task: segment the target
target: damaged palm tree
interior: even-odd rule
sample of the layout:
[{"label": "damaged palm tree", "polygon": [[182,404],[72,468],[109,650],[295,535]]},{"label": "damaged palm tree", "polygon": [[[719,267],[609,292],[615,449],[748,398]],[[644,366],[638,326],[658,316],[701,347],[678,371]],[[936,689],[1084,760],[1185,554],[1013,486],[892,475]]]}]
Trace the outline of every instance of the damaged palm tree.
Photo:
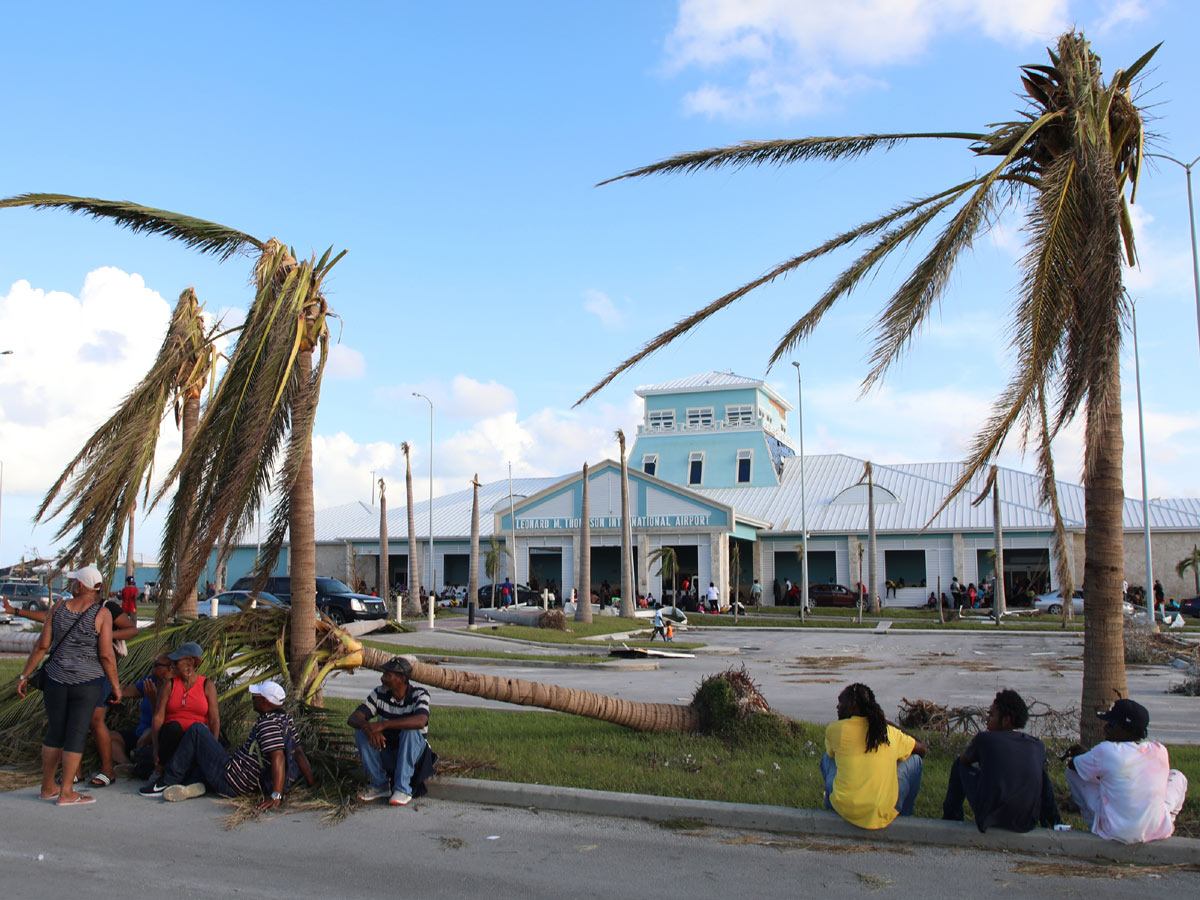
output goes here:
[{"label": "damaged palm tree", "polygon": [[[744,668],[730,670],[704,680],[690,705],[629,701],[603,694],[537,682],[479,674],[427,664],[412,656],[405,656],[413,666],[411,680],[430,686],[492,700],[547,709],[593,718],[645,732],[720,732],[736,719],[748,718],[752,713],[773,713]],[[363,666],[378,669],[392,656],[386,652],[368,647],[362,650]]]},{"label": "damaged palm tree", "polygon": [[[100,561],[100,567],[111,583],[125,527],[132,529],[132,517],[140,491],[146,503],[162,421],[173,407],[177,427],[182,426],[182,447],[188,447],[195,434],[200,400],[206,383],[212,391],[218,354],[215,343],[216,329],[204,322],[203,309],[192,287],[181,292],[162,343],[146,376],[133,388],[113,415],[93,433],[47,492],[35,516],[40,522],[65,514],[55,539],[71,538],[61,552],[63,560]],[[188,591],[192,605],[181,612],[196,616],[195,591]]]},{"label": "damaged palm tree", "polygon": [[[174,606],[178,612],[216,545],[228,548],[251,523],[268,493],[276,494],[270,531],[253,571],[260,591],[279,558],[285,536],[289,536],[292,637],[290,660],[293,675],[299,674],[314,646],[316,613],[311,434],[328,345],[328,306],[322,291],[323,280],[344,253],[327,252],[299,261],[293,251],[274,238],[264,241],[223,225],[133,203],[53,194],[27,194],[0,201],[0,208],[19,207],[62,209],[110,220],[133,231],[164,235],[223,261],[240,252],[257,252],[253,275],[255,294],[224,374],[204,410],[194,439],[186,445],[153,502],[174,490],[159,557],[177,564],[163,574],[162,587],[177,587]],[[96,462],[102,471],[119,471],[114,490],[126,505],[100,509],[78,525],[119,530],[123,526],[142,475],[123,472],[114,462],[121,448],[113,448]],[[314,368],[313,351],[321,352]]]}]

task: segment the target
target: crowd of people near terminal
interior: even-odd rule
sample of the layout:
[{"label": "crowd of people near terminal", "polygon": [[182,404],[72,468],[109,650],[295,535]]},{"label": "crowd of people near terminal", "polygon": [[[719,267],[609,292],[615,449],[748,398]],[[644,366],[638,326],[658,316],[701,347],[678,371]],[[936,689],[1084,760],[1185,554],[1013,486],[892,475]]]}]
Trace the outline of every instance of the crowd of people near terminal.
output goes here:
[{"label": "crowd of people near terminal", "polygon": [[[314,784],[314,775],[287,707],[286,691],[278,682],[264,681],[248,685],[256,718],[242,744],[233,750],[222,728],[219,699],[214,684],[201,673],[205,649],[192,641],[158,653],[151,674],[134,684],[120,684],[116,662],[123,641],[137,634],[136,621],[118,603],[100,599],[101,573],[90,565],[70,574],[72,595],[42,614],[43,630],[19,677],[17,691],[23,698],[32,685],[42,690],[47,723],[42,749],[41,798],[63,807],[95,804],[96,795],[78,790],[85,739],[91,731],[100,757],[100,770],[87,782],[93,789],[111,785],[119,769],[145,780],[141,795],[176,802],[211,792],[225,796],[254,796],[261,810],[279,806],[296,783]],[[1062,759],[1071,796],[1088,828],[1100,837],[1130,843],[1169,838],[1186,796],[1187,778],[1171,767],[1165,746],[1148,738],[1149,714],[1143,705],[1122,698],[1102,713],[1105,739],[1089,750],[1074,744]],[[925,744],[888,721],[869,686],[856,682],[837,696],[837,720],[827,727],[821,764],[825,806],[861,829],[883,829],[899,816],[911,816],[922,784]],[[963,821],[966,802],[981,833],[993,827],[1020,832],[1061,825],[1043,742],[1022,731],[1028,720],[1027,703],[1013,690],[1001,690],[987,711],[986,729],[975,736],[951,768],[943,803],[943,819]],[[348,717],[367,783],[358,800],[405,806],[422,793],[437,760],[427,741],[430,712],[429,691],[411,682],[412,663],[398,655],[381,666],[380,683]],[[140,717],[134,729],[111,731],[104,724],[106,709],[127,699],[140,699]]]}]

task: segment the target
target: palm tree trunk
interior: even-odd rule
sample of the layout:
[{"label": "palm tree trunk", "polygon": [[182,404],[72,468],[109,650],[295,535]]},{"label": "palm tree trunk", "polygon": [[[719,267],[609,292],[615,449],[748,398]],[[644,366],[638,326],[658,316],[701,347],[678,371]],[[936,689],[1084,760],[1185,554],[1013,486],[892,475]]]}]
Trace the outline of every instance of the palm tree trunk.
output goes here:
[{"label": "palm tree trunk", "polygon": [[387,522],[387,510],[384,478],[379,478],[380,506],[379,549],[380,556],[379,567],[379,589],[380,595],[384,600],[388,615],[394,619],[395,612],[391,595],[389,565],[389,542]]},{"label": "palm tree trunk", "polygon": [[578,596],[574,620],[578,622],[591,623],[593,620],[591,604],[590,518],[589,497],[588,465],[585,461],[582,472],[582,482],[580,540],[580,550],[578,564]]},{"label": "palm tree trunk", "polygon": [[134,515],[136,508],[136,499],[129,514],[128,521],[128,539],[125,566],[125,571],[126,583],[128,583],[128,579],[133,578],[135,569],[133,560],[134,548]]},{"label": "palm tree trunk", "polygon": [[873,614],[880,614],[880,605],[877,576],[877,546],[872,464],[868,461],[865,465],[865,472],[868,484],[868,573],[868,586],[870,593],[870,607]]},{"label": "palm tree trunk", "polygon": [[[291,594],[290,609],[290,670],[294,679],[299,682],[307,660],[315,648],[316,632],[315,574],[315,536],[312,451],[311,438],[305,437],[307,446],[295,481],[290,490],[289,549]],[[296,361],[301,377],[306,384],[310,381],[312,369],[312,348],[301,347]],[[305,391],[303,397],[297,400],[297,405],[312,405],[313,399],[311,391]],[[311,421],[312,410],[302,408],[296,420]]]},{"label": "palm tree trunk", "polygon": [[994,533],[995,550],[993,611],[996,618],[997,626],[1001,624],[1002,617],[1006,612],[1006,604],[1004,578],[1004,562],[1003,537],[997,466],[992,466],[992,478]]},{"label": "palm tree trunk", "polygon": [[413,505],[413,487],[409,444],[405,442],[402,446],[405,456],[408,541],[408,587],[407,596],[404,606],[405,615],[411,618],[419,618],[421,614],[419,591],[419,562],[415,529],[415,515]]},{"label": "palm tree trunk", "polygon": [[[630,701],[596,693],[510,678],[485,675],[425,664],[413,657],[407,657],[413,665],[411,680],[431,686],[492,700],[543,708],[593,718],[645,732],[695,732],[701,729],[700,713],[691,706]],[[368,647],[363,649],[363,665],[376,669],[392,657],[389,653]]]},{"label": "palm tree trunk", "polygon": [[[186,584],[178,580],[180,574],[183,570],[182,559],[192,551],[191,544],[192,529],[189,528],[184,540],[180,542],[176,560],[175,598],[178,600],[177,613],[181,618],[190,619],[198,617],[198,599],[195,581]],[[190,445],[198,429],[200,408],[200,388],[190,390],[182,406],[181,427],[181,447],[186,448]],[[167,603],[165,596],[161,602]]]},{"label": "palm tree trunk", "polygon": [[1124,497],[1122,472],[1123,442],[1118,356],[1119,340],[1114,343],[1113,360],[1107,368],[1105,385],[1090,385],[1088,398],[1085,453],[1085,514],[1086,520],[1084,582],[1087,590],[1087,613],[1084,624],[1084,656],[1080,735],[1085,746],[1091,746],[1102,739],[1102,727],[1095,713],[1108,709],[1115,700],[1128,696],[1124,656],[1122,599],[1123,563],[1123,507]]},{"label": "palm tree trunk", "polygon": [[625,434],[619,428],[616,433],[619,444],[621,468],[621,500],[622,534],[621,600],[620,615],[625,618],[635,618],[635,605],[632,564],[632,543],[628,476]]},{"label": "palm tree trunk", "polygon": [[469,578],[467,592],[468,616],[468,624],[474,624],[476,611],[477,597],[479,586],[479,490],[481,486],[476,472],[472,479],[473,495],[470,546]]}]

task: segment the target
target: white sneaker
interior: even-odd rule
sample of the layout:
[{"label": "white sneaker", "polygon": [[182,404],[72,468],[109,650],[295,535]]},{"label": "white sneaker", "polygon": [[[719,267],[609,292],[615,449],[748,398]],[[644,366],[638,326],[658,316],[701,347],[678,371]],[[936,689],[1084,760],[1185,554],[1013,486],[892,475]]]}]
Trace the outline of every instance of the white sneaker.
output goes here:
[{"label": "white sneaker", "polygon": [[407,805],[411,802],[412,798],[409,794],[398,791],[394,791],[390,797],[389,804],[395,806],[402,806]]},{"label": "white sneaker", "polygon": [[389,797],[392,793],[388,787],[374,787],[372,786],[360,792],[357,799],[361,802],[373,802],[377,800]]},{"label": "white sneaker", "polygon": [[162,795],[164,800],[170,802],[177,802],[202,796],[206,793],[206,788],[205,784],[201,782],[189,784],[178,784],[167,786],[164,790]]}]

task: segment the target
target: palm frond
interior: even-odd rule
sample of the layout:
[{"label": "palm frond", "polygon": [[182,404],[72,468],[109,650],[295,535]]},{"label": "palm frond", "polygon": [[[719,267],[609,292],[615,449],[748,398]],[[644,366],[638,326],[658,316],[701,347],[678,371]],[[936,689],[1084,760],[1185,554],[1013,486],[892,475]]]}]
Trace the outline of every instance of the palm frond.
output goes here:
[{"label": "palm frond", "polygon": [[852,136],[834,136],[764,141],[746,141],[731,146],[684,153],[667,158],[653,164],[635,169],[601,182],[596,186],[602,186],[624,179],[678,172],[688,173],[703,170],[730,167],[738,169],[753,165],[783,165],[816,159],[834,160],[855,158],[875,150],[889,150],[898,145],[915,139],[947,139],[979,141],[987,137],[981,134],[954,132],[926,132],[920,133],[871,134]]},{"label": "palm frond", "polygon": [[44,497],[35,516],[39,520],[55,517],[71,507],[56,533],[56,539],[70,538],[62,551],[64,559],[86,562],[99,559],[107,580],[113,580],[125,525],[140,490],[148,492],[161,424],[175,397],[193,388],[197,378],[204,378],[215,354],[212,342],[213,329],[205,326],[200,305],[192,288],[182,291],[162,343],[146,376],[134,387],[111,417],[93,433]]},{"label": "palm frond", "polygon": [[63,209],[101,219],[109,219],[135,233],[159,234],[180,242],[203,253],[213,254],[223,261],[235,254],[251,248],[261,250],[263,246],[259,240],[240,231],[205,220],[164,210],[142,206],[128,201],[113,201],[49,193],[28,193],[0,200],[0,208],[30,207],[37,209]]}]

